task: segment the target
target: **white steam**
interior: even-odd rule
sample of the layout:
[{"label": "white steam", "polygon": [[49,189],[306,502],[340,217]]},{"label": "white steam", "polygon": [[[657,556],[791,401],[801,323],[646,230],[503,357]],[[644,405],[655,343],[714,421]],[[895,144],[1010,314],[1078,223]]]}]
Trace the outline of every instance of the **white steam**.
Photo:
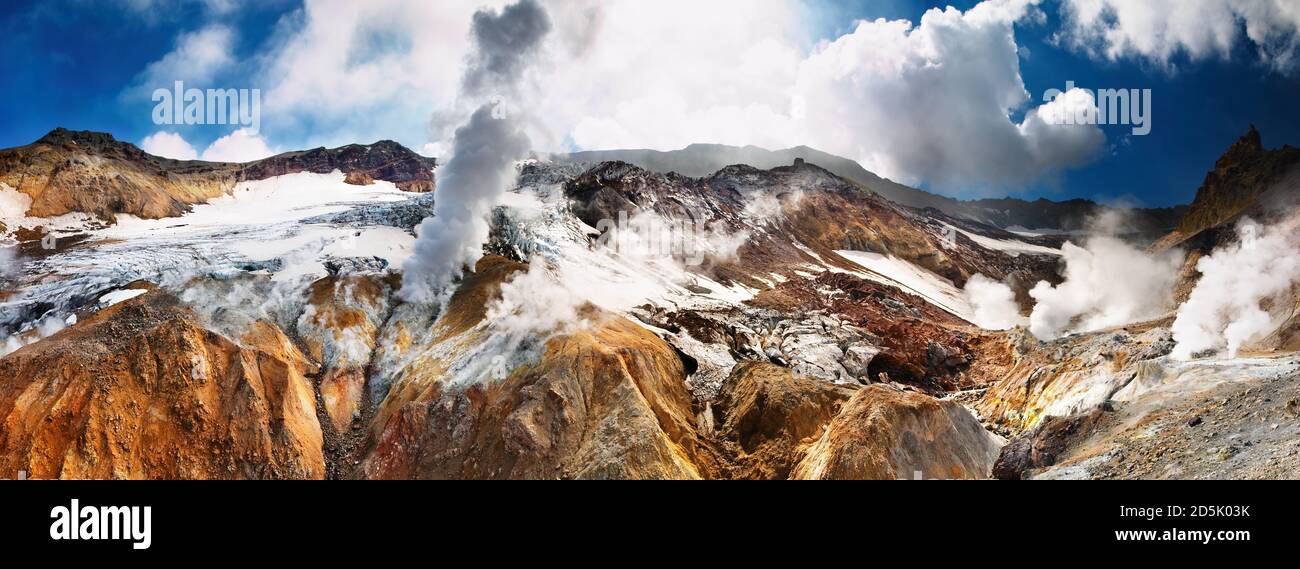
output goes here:
[{"label": "white steam", "polygon": [[51,314],[27,326],[20,332],[6,336],[0,333],[0,358],[26,346],[53,335],[62,330],[76,323],[77,319],[75,313],[63,319]]},{"label": "white steam", "polygon": [[527,271],[516,274],[514,278],[501,285],[501,297],[489,305],[486,318],[494,335],[500,335],[507,339],[509,345],[518,346],[523,338],[532,337],[548,338],[555,335],[567,333],[585,324],[578,316],[578,308],[587,301],[561,284],[549,271],[543,261],[534,258]]},{"label": "white steam", "polygon": [[7,247],[0,244],[0,283],[16,276],[20,273],[21,267],[17,247]]},{"label": "white steam", "polygon": [[419,225],[413,254],[404,264],[402,295],[407,301],[430,302],[453,280],[461,276],[464,267],[473,265],[482,255],[482,245],[488,238],[490,229],[487,216],[512,183],[514,175],[514,162],[528,151],[529,141],[512,120],[493,116],[495,105],[485,104],[472,115],[468,123],[456,131],[453,144],[455,154],[439,172],[434,214]]},{"label": "white steam", "polygon": [[967,282],[962,292],[972,309],[973,323],[982,328],[992,330],[1005,330],[1023,324],[1025,320],[1020,314],[1014,293],[1008,285],[991,279],[981,274],[975,274]]},{"label": "white steam", "polygon": [[785,217],[785,208],[797,209],[804,198],[804,194],[802,190],[798,189],[779,195],[774,192],[763,192],[755,193],[746,204],[744,210],[745,215],[765,222],[778,221]]},{"label": "white steam", "polygon": [[[599,246],[611,248],[626,260],[645,262],[672,262],[682,269],[703,265],[705,261],[722,262],[734,260],[739,250],[750,238],[750,232],[745,230],[733,231],[720,222],[708,223],[667,218],[651,210],[638,210],[629,217],[621,212],[618,220],[604,220],[596,227],[602,233],[595,243]],[[687,216],[693,219],[704,216]]]},{"label": "white steam", "polygon": [[[455,279],[482,256],[482,246],[489,236],[488,214],[513,184],[515,162],[524,157],[530,148],[530,140],[522,131],[522,120],[506,116],[503,102],[490,100],[478,105],[467,122],[456,130],[452,143],[452,156],[439,171],[434,214],[420,224],[413,254],[404,264],[401,296],[407,301],[432,302]],[[480,100],[517,93],[521,79],[552,26],[547,13],[535,0],[520,0],[499,11],[479,11],[473,16],[472,33],[475,48],[461,81],[461,98]]]},{"label": "white steam", "polygon": [[1268,334],[1276,326],[1273,317],[1263,309],[1262,302],[1279,300],[1300,281],[1300,216],[1266,229],[1250,219],[1243,220],[1238,227],[1239,242],[1220,248],[1197,262],[1201,277],[1188,299],[1180,308],[1172,329],[1176,345],[1172,355],[1176,358],[1188,359],[1201,352],[1226,350],[1229,357],[1235,357],[1242,344]]},{"label": "white steam", "polygon": [[550,338],[571,333],[586,327],[589,323],[579,315],[580,308],[586,301],[556,279],[544,261],[536,257],[527,270],[517,273],[500,287],[500,297],[489,304],[485,318],[487,337],[466,354],[454,361],[450,368],[450,384],[455,385],[492,379],[503,379],[520,366],[537,360]]},{"label": "white steam", "polygon": [[1183,257],[1182,251],[1169,251],[1151,256],[1112,236],[1091,237],[1084,248],[1068,242],[1063,246],[1062,257],[1066,265],[1063,283],[1055,287],[1043,280],[1028,293],[1037,301],[1028,322],[1031,333],[1040,340],[1051,340],[1067,332],[1092,331],[1161,315],[1171,306],[1173,289]]}]

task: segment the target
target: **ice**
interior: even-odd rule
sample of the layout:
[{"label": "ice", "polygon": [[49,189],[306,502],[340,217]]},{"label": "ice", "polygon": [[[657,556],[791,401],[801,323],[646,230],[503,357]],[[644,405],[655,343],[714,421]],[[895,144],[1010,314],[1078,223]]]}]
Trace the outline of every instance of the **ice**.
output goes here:
[{"label": "ice", "polygon": [[[276,282],[295,283],[326,275],[324,262],[330,258],[377,257],[396,267],[407,257],[415,236],[408,230],[392,226],[385,214],[394,214],[406,219],[415,217],[406,205],[427,203],[426,195],[400,191],[391,183],[379,181],[367,186],[346,185],[341,171],[328,174],[300,173],[238,184],[229,194],[195,206],[184,216],[154,220],[119,214],[117,225],[85,231],[89,239],[77,246],[27,262],[16,293],[0,306],[0,330],[17,330],[23,323],[44,317],[47,312],[61,314],[88,304],[105,291],[140,279],[179,289],[193,276],[240,270],[272,271]],[[6,216],[16,200],[6,190]],[[49,221],[24,218],[19,225],[43,224]]]}]

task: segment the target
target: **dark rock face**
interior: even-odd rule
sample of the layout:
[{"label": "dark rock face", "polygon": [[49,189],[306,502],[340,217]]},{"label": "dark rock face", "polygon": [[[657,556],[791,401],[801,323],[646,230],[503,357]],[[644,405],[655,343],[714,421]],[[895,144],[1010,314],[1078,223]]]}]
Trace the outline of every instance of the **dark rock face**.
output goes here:
[{"label": "dark rock face", "polygon": [[1295,184],[1281,184],[1289,173],[1293,173],[1300,164],[1300,149],[1287,145],[1277,149],[1264,149],[1259,131],[1252,125],[1249,131],[1230,147],[1207,175],[1195,198],[1173,236],[1164,240],[1171,246],[1231,220],[1258,202],[1270,191],[1297,192]]},{"label": "dark rock face", "polygon": [[435,184],[432,171],[436,166],[436,159],[423,157],[395,142],[384,140],[367,146],[355,144],[333,149],[318,148],[305,151],[284,153],[245,165],[239,173],[239,180],[258,180],[280,175],[300,172],[327,173],[337,170],[344,172],[356,184],[365,186],[366,180],[380,180],[392,182],[401,190],[416,192],[432,192]]},{"label": "dark rock face", "polygon": [[1066,417],[1049,417],[1032,430],[1017,436],[1004,447],[993,467],[992,476],[1000,480],[1017,480],[1022,479],[1033,470],[1052,466],[1071,448],[1091,433],[1104,412],[1101,408],[1087,413]]}]

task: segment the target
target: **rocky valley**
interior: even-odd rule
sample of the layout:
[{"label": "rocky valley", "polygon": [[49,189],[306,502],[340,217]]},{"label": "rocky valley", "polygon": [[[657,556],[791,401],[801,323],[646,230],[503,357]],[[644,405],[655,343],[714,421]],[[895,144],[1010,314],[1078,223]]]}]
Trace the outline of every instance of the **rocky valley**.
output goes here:
[{"label": "rocky valley", "polygon": [[[1022,202],[999,217],[870,175],[844,175],[851,161],[818,154],[740,153],[757,163],[720,163],[739,151],[706,147],[658,161],[696,165],[679,173],[648,163],[643,152],[532,158],[515,164],[512,181],[492,205],[476,262],[435,297],[413,298],[403,277],[419,247],[420,221],[437,216],[439,163],[390,142],[286,153],[246,164],[164,160],[105,134],[60,130],[0,154],[0,469],[39,478],[334,479],[476,478],[752,479],[1291,478],[1299,476],[1300,293],[1295,149],[1265,150],[1253,128],[1217,163],[1189,209],[1131,211],[1140,230],[1108,235],[1102,220],[1125,212],[1088,204]],[[1262,284],[1231,306],[1216,305],[1223,277],[1255,262],[1255,251],[1269,251]],[[1119,278],[1107,265],[1113,255],[1154,268]],[[1023,230],[1027,218],[1057,224],[1061,232]]]}]

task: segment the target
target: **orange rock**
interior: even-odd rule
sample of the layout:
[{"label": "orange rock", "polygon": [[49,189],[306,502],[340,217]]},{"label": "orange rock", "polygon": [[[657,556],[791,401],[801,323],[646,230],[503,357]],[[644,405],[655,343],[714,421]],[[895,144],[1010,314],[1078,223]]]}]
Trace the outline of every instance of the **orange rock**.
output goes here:
[{"label": "orange rock", "polygon": [[275,326],[261,322],[239,344],[199,326],[196,316],[170,295],[155,291],[105,309],[56,335],[0,358],[0,471],[25,471],[33,478],[324,478],[325,466],[313,391],[304,374],[312,372],[309,362]]},{"label": "orange rock", "polygon": [[[392,387],[376,416],[374,439],[358,473],[369,478],[695,478],[709,477],[717,469],[713,452],[696,432],[691,397],[686,388],[684,364],[665,341],[632,322],[587,308],[587,317],[594,322],[590,327],[548,341],[537,362],[516,368],[503,378],[475,377],[462,384],[451,384],[447,368],[457,363],[440,357],[416,358]],[[500,284],[524,265],[487,256],[451,299],[430,344],[416,348],[430,354],[456,353],[447,347],[471,345],[484,340],[484,306],[496,295]]]},{"label": "orange rock", "polygon": [[917,473],[927,479],[988,479],[1003,442],[986,431],[974,417],[958,403],[938,399],[919,393],[873,385],[858,390],[819,439],[810,446],[805,457],[793,470],[792,479],[913,479]]},{"label": "orange rock", "polygon": [[785,479],[811,443],[818,439],[827,425],[839,412],[842,405],[853,396],[855,389],[791,374],[789,369],[766,363],[747,362],[736,366],[711,409],[722,418],[719,435],[741,447],[736,457],[737,468],[732,477],[751,479]]}]

